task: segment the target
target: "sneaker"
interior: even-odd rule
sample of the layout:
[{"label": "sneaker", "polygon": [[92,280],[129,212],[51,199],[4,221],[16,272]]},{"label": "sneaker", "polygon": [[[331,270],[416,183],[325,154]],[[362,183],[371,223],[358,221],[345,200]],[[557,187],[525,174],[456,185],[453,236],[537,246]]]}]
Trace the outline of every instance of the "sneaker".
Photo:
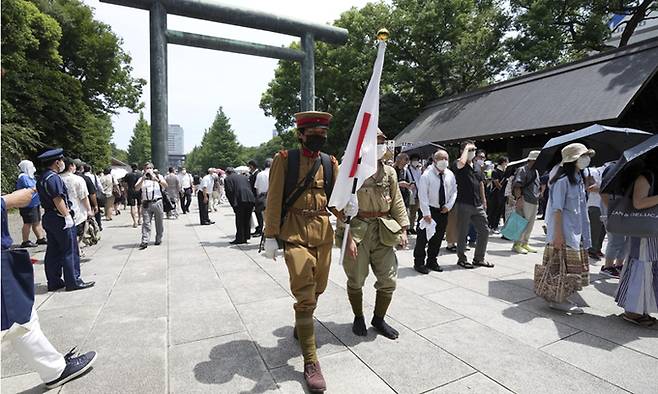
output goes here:
[{"label": "sneaker", "polygon": [[531,253],[537,253],[537,250],[531,247],[527,244],[523,244],[525,245],[520,246],[528,252]]},{"label": "sneaker", "polygon": [[527,254],[528,252],[527,250],[523,248],[520,244],[515,244],[512,249],[515,253],[523,254]]},{"label": "sneaker", "polygon": [[309,391],[314,392],[324,392],[326,389],[326,383],[323,376],[319,363],[317,361],[313,363],[306,363],[304,366],[304,378],[307,384]]},{"label": "sneaker", "polygon": [[36,243],[38,244],[36,245],[47,245],[47,241],[46,238],[40,238],[42,239],[38,239]]},{"label": "sneaker", "polygon": [[601,259],[596,252],[588,251],[588,257],[596,261],[600,261]]},{"label": "sneaker", "polygon": [[493,232],[493,234],[498,235],[500,234],[500,231],[498,229],[494,229]]},{"label": "sneaker", "polygon": [[141,243],[138,248],[139,250],[143,250],[147,248],[148,246],[148,244],[146,243]]},{"label": "sneaker", "polygon": [[51,389],[62,385],[78,377],[87,371],[91,367],[97,356],[97,353],[93,351],[85,353],[86,354],[75,356],[75,347],[71,351],[64,356],[66,364],[65,368],[59,378],[50,382],[45,383],[46,389]]},{"label": "sneaker", "polygon": [[30,240],[23,242],[20,245],[21,248],[30,248],[35,247],[38,245],[36,244]]},{"label": "sneaker", "polygon": [[607,277],[619,279],[620,275],[619,271],[613,266],[614,267],[602,267],[600,271],[600,274]]}]

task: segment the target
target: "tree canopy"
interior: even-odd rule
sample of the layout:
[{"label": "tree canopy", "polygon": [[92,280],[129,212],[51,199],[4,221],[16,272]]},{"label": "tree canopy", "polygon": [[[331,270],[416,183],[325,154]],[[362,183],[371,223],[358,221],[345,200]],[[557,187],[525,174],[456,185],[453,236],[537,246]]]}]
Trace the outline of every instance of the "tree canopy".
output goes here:
[{"label": "tree canopy", "polygon": [[211,167],[225,168],[229,166],[236,166],[244,164],[244,160],[242,156],[243,148],[239,143],[231,126],[229,117],[225,114],[222,107],[219,107],[213,122],[211,126],[205,131],[200,145],[195,147],[187,156],[186,163],[187,168],[192,171],[203,172]]},{"label": "tree canopy", "polygon": [[122,41],[111,30],[109,26],[93,19],[92,9],[78,0],[2,0],[2,145],[3,191],[11,190],[17,162],[24,158],[34,158],[38,150],[46,146],[62,146],[68,155],[80,158],[97,167],[109,165],[111,151],[110,142],[113,131],[110,116],[123,106],[135,111],[141,107],[140,98],[145,81],[131,77],[130,56],[121,49]]},{"label": "tree canopy", "polygon": [[131,137],[127,153],[127,160],[131,163],[137,163],[139,167],[143,165],[147,162],[151,161],[151,131],[150,126],[144,117],[144,113],[140,112],[140,116],[133,130],[133,134]]}]

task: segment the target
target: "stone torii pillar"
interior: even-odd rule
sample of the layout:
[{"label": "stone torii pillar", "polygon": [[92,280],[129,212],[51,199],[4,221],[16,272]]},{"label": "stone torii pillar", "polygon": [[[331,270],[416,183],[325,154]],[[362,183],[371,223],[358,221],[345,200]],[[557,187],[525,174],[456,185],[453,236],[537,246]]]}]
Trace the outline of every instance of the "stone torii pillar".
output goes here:
[{"label": "stone torii pillar", "polygon": [[[347,40],[347,30],[323,24],[307,22],[235,6],[227,5],[209,0],[99,0],[102,2],[146,10],[150,12],[150,51],[151,137],[153,161],[157,168],[164,169],[168,167],[167,141],[168,128],[167,77],[167,43],[259,56],[296,61],[301,62],[301,96],[300,111],[315,110],[314,52],[316,40],[337,44],[344,44]],[[259,44],[184,32],[167,30],[167,14],[176,15],[263,30],[300,37],[301,50]]]}]

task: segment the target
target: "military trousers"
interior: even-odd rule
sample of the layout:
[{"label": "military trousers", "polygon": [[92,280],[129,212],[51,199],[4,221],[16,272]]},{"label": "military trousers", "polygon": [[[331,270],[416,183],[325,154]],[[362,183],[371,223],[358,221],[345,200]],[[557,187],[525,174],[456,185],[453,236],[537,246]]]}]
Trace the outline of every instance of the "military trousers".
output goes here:
[{"label": "military trousers", "polygon": [[371,268],[376,278],[376,281],[374,286],[378,293],[388,294],[392,294],[396,287],[396,283],[398,263],[395,253],[394,247],[382,244],[379,234],[379,226],[382,225],[378,220],[372,220],[369,225],[364,237],[358,245],[356,259],[346,254],[343,261],[343,267],[347,277],[347,290],[360,290],[364,285],[366,279]]},{"label": "military trousers", "polygon": [[290,284],[291,291],[296,300],[294,307],[295,311],[313,313],[316,307],[317,301],[317,297],[325,291],[327,285],[331,259],[332,244],[330,243],[316,247],[308,247],[304,245],[289,243],[285,243],[284,250],[285,261],[289,272]]}]

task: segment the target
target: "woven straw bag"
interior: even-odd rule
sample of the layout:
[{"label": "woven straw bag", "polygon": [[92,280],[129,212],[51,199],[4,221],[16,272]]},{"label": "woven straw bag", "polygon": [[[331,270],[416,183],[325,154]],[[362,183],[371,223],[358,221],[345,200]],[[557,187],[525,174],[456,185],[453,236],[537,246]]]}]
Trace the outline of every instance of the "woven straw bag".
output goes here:
[{"label": "woven straw bag", "polygon": [[566,301],[567,297],[582,288],[581,280],[581,275],[567,272],[565,250],[559,250],[553,249],[553,253],[547,263],[535,265],[534,280],[534,289],[536,294],[550,302],[562,303]]}]

